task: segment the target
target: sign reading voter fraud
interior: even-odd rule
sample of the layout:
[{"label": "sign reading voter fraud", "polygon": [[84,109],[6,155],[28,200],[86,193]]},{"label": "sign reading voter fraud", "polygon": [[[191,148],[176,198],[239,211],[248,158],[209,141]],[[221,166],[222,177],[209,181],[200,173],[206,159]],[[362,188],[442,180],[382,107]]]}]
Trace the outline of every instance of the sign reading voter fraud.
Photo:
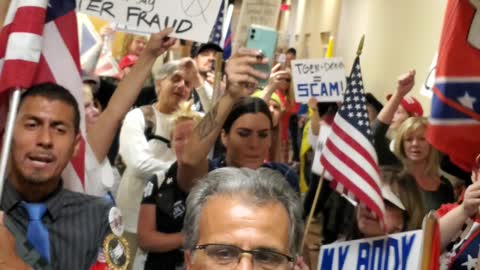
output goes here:
[{"label": "sign reading voter fraud", "polygon": [[179,38],[201,42],[208,42],[208,39],[217,17],[221,4],[222,0],[115,0],[77,0],[77,11],[93,16],[99,17],[107,21],[126,25],[128,29],[143,33],[155,33],[160,31],[167,27],[172,27],[174,30],[171,36]]},{"label": "sign reading voter fraud", "polygon": [[320,102],[343,102],[343,92],[345,91],[347,86],[345,74],[345,68],[341,58],[329,58],[327,59],[316,59],[294,60],[291,65],[293,80],[294,84],[295,98],[296,102],[307,103],[312,96]]},{"label": "sign reading voter fraud", "polygon": [[423,230],[404,232],[381,237],[342,242],[322,246],[320,251],[318,269],[321,270],[336,270],[359,269],[388,270],[401,270],[420,269],[421,259],[420,255],[422,250]]}]

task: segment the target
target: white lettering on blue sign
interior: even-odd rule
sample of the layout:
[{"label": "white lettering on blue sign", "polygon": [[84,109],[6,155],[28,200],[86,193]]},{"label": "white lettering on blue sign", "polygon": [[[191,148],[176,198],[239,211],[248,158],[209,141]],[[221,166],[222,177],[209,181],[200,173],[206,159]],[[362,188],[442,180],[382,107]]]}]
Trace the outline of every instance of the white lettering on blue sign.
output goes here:
[{"label": "white lettering on blue sign", "polygon": [[320,254],[320,261],[318,269],[323,270],[344,269],[369,270],[400,270],[412,269],[412,260],[408,261],[411,257],[414,244],[421,245],[421,232],[420,236],[416,233],[411,233],[396,237],[387,237],[374,240],[360,240],[335,244],[321,249]]}]

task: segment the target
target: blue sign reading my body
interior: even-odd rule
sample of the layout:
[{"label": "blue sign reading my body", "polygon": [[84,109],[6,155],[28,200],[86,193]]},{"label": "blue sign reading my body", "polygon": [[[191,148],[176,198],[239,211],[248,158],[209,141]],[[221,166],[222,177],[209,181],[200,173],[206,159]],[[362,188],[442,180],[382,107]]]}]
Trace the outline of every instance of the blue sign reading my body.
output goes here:
[{"label": "blue sign reading my body", "polygon": [[[365,241],[355,241],[335,244],[330,247],[322,248],[320,256],[320,264],[318,269],[323,270],[340,270],[344,269],[369,270],[388,270],[392,269],[396,270],[415,269],[419,269],[413,267],[412,263],[420,263],[409,261],[409,258],[412,253],[415,241],[421,242],[417,238],[418,234],[407,234],[399,237],[387,237],[375,240]],[[420,248],[416,251],[419,252]]]}]

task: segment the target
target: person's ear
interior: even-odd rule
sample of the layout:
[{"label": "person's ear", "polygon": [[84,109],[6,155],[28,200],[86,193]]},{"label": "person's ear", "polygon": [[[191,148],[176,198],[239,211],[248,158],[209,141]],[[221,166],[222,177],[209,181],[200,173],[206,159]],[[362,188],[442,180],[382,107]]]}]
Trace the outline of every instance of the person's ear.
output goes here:
[{"label": "person's ear", "polygon": [[158,97],[159,93],[159,92],[161,88],[162,80],[156,80],[154,81],[155,89],[155,93]]},{"label": "person's ear", "polygon": [[222,129],[221,134],[221,139],[222,145],[226,148],[227,148],[228,142],[228,135],[225,131],[225,130]]},{"label": "person's ear", "polygon": [[184,258],[186,270],[190,270],[191,268],[193,257],[192,259],[193,255],[191,252],[192,251],[185,251],[184,254]]},{"label": "person's ear", "polygon": [[81,147],[82,142],[81,141],[81,134],[79,130],[78,135],[77,133],[74,140],[74,144],[73,153],[72,157],[75,157],[78,153]]}]

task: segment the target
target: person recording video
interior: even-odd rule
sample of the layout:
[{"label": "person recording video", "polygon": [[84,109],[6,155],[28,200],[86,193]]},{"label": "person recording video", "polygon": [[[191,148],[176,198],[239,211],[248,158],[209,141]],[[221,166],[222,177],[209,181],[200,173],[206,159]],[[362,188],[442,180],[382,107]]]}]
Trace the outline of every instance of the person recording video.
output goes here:
[{"label": "person recording video", "polygon": [[215,76],[214,74],[216,54],[218,52],[223,52],[222,48],[216,44],[212,43],[205,43],[198,46],[193,46],[192,49],[191,55],[196,65],[198,70],[201,77],[201,86],[192,93],[194,101],[193,109],[197,111],[204,112],[208,112],[211,106],[213,94],[214,84],[214,80]]}]

